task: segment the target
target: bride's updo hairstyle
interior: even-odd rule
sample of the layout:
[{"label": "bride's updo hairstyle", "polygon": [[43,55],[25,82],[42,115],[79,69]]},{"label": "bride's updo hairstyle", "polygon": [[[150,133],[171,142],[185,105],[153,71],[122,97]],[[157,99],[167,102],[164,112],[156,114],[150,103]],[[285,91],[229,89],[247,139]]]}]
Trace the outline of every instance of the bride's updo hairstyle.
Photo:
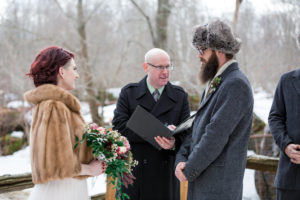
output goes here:
[{"label": "bride's updo hairstyle", "polygon": [[35,87],[37,87],[44,84],[52,84],[56,85],[57,83],[57,75],[59,71],[59,68],[65,66],[73,57],[74,59],[74,54],[60,47],[56,46],[50,46],[40,51],[31,65],[30,71],[27,75],[32,78],[34,83]]}]

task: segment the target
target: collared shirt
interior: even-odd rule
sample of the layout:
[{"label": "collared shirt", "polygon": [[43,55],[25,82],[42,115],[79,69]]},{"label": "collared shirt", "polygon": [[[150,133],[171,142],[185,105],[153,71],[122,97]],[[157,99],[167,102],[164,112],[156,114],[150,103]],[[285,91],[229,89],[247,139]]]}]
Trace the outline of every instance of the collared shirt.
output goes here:
[{"label": "collared shirt", "polygon": [[[146,81],[148,89],[149,89],[151,96],[155,90],[155,89],[150,83],[148,79],[150,78],[148,76],[146,80]],[[159,96],[158,94],[158,99],[159,99],[163,91],[165,86],[164,86],[160,88],[158,88]]]},{"label": "collared shirt", "polygon": [[208,93],[211,82],[214,78],[220,75],[233,63],[238,62],[234,59],[231,59],[229,60],[221,66],[219,70],[217,72],[213,79],[207,83],[205,91],[205,99],[208,95]]}]

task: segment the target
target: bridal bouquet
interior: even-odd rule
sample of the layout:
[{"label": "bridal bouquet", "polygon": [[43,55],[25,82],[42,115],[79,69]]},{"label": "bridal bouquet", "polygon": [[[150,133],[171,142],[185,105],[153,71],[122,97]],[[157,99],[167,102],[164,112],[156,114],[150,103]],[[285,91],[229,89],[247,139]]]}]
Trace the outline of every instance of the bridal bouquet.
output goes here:
[{"label": "bridal bouquet", "polygon": [[77,136],[75,137],[76,143],[74,147],[75,149],[81,142],[81,144],[86,140],[87,146],[92,148],[94,156],[101,160],[103,160],[107,163],[107,167],[105,172],[107,175],[112,177],[111,183],[114,184],[117,191],[117,200],[129,198],[127,194],[121,192],[121,186],[124,185],[127,187],[127,181],[132,182],[133,180],[132,172],[132,168],[138,164],[137,160],[133,160],[132,154],[130,150],[130,145],[126,137],[121,136],[119,132],[101,127],[94,123],[92,123],[87,125],[84,133],[81,140]]}]

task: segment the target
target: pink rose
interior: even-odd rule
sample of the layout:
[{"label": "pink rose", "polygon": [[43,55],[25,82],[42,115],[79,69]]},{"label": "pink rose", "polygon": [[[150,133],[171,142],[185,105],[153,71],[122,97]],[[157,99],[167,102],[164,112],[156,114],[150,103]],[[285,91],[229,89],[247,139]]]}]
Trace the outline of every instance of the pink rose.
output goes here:
[{"label": "pink rose", "polygon": [[98,130],[100,134],[105,134],[106,132],[105,128],[101,127],[98,127],[97,130]]},{"label": "pink rose", "polygon": [[130,145],[127,139],[124,141],[124,146],[126,147],[127,151],[130,150]]},{"label": "pink rose", "polygon": [[90,123],[90,129],[93,130],[97,130],[98,126],[96,123],[92,123],[91,125]]}]

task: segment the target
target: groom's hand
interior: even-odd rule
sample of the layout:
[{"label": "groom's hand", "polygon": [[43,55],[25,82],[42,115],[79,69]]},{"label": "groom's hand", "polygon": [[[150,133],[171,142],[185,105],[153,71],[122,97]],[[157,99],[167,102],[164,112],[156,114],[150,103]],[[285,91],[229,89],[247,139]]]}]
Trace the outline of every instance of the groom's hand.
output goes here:
[{"label": "groom's hand", "polygon": [[178,179],[178,180],[182,182],[183,181],[187,181],[187,180],[183,172],[183,171],[185,167],[185,162],[179,162],[176,167],[175,171],[175,175]]}]

